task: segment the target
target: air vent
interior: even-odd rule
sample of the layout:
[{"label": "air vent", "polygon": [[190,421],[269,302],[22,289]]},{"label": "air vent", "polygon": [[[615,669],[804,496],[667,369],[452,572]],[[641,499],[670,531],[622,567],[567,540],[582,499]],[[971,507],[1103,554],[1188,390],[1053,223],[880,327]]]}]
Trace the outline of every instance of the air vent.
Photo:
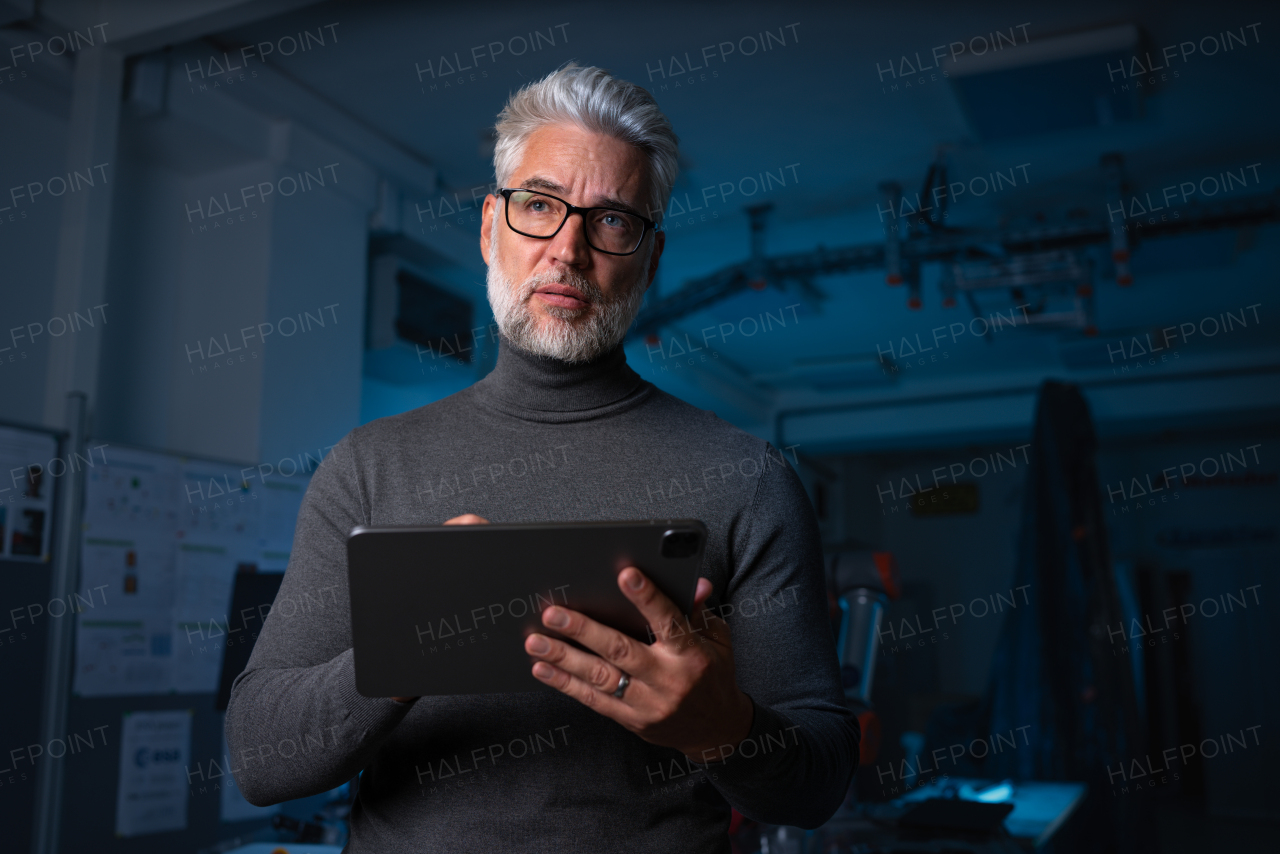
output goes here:
[{"label": "air vent", "polygon": [[399,337],[430,351],[438,356],[447,356],[468,364],[472,362],[473,343],[471,339],[473,307],[470,302],[405,270],[400,270],[396,276],[398,291],[398,307],[395,322],[395,331]]},{"label": "air vent", "polygon": [[1135,25],[1125,25],[1040,39],[979,55],[960,55],[948,71],[955,92],[975,132],[985,141],[1003,140],[1076,128],[1105,126],[1139,117],[1141,96],[1152,86],[1147,76],[1128,76],[1135,57],[1143,55],[1141,34]]}]

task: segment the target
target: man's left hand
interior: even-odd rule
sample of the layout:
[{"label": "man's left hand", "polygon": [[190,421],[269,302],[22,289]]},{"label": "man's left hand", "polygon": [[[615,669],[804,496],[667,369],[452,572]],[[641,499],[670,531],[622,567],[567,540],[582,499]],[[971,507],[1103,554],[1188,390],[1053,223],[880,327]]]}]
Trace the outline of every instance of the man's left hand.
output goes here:
[{"label": "man's left hand", "polygon": [[[713,588],[708,578],[698,579],[693,616],[689,618],[636,567],[627,567],[618,576],[619,588],[644,616],[655,639],[649,646],[566,607],[553,606],[543,610],[542,624],[594,651],[595,655],[543,634],[529,635],[524,649],[538,660],[532,667],[533,676],[599,713],[609,717],[650,743],[681,750],[690,760],[703,764],[720,760],[722,747],[735,748],[749,733],[755,713],[751,699],[737,687],[728,625],[703,605]],[[621,699],[612,696],[624,672],[631,679]]]}]

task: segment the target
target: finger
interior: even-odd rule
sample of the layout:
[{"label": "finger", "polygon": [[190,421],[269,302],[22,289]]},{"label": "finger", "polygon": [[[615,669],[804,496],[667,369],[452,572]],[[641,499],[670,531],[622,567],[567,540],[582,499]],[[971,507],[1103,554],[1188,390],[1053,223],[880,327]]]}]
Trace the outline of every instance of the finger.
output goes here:
[{"label": "finger", "polygon": [[622,672],[619,668],[609,664],[599,656],[577,649],[562,641],[539,634],[532,634],[525,640],[525,650],[531,655],[560,669],[581,680],[595,689],[611,694],[617,688]]},{"label": "finger", "polygon": [[714,589],[713,584],[710,580],[704,577],[700,577],[697,582],[694,600],[694,611],[699,610],[703,602],[710,596]]},{"label": "finger", "polygon": [[489,520],[474,514],[464,514],[445,521],[443,524],[448,525],[456,525],[489,524]]},{"label": "finger", "polygon": [[714,590],[712,582],[704,577],[700,577],[697,582],[695,590],[694,604],[690,617],[694,629],[705,627],[710,610],[705,607],[705,603]]},{"label": "finger", "polygon": [[543,624],[558,633],[583,645],[603,659],[634,678],[642,677],[652,671],[654,660],[648,647],[624,634],[595,621],[576,611],[558,606],[550,606],[542,612]]},{"label": "finger", "polygon": [[633,566],[624,569],[618,576],[618,585],[624,594],[637,608],[645,619],[657,641],[667,641],[673,638],[687,635],[692,629],[682,612],[661,590],[637,568]]},{"label": "finger", "polygon": [[712,582],[704,577],[699,579],[696,587],[694,612],[689,616],[693,631],[711,640],[722,643],[728,643],[730,637],[728,624],[723,618],[718,607],[710,607],[706,604],[710,596],[714,591]]},{"label": "finger", "polygon": [[[597,690],[580,679],[544,661],[538,661],[532,667],[532,672],[535,678],[579,702],[589,708],[616,721],[626,727],[634,730],[638,725],[635,716],[635,711],[623,701],[607,693]],[[634,683],[627,689],[628,693],[642,686]]]}]

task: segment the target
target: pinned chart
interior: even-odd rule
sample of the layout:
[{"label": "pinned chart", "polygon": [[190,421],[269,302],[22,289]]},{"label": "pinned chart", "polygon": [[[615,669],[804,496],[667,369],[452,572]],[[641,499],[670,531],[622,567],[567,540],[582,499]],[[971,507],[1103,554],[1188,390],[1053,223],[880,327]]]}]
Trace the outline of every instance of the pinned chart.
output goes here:
[{"label": "pinned chart", "polygon": [[78,615],[74,690],[80,697],[216,692],[225,642],[226,616],[236,571],[283,571],[287,565],[297,515],[311,472],[256,478],[254,468],[145,450],[110,446],[87,474],[82,542],[82,586],[102,590],[102,602]]}]

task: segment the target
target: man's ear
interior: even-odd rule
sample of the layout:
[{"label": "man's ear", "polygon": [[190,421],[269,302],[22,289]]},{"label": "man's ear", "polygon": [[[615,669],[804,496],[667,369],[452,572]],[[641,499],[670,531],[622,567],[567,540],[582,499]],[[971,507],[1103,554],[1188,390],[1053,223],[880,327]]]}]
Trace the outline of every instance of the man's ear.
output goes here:
[{"label": "man's ear", "polygon": [[480,246],[482,257],[486,265],[490,265],[490,255],[492,250],[490,244],[492,218],[496,212],[496,205],[497,199],[492,193],[485,197],[482,209],[482,221],[480,231]]}]

